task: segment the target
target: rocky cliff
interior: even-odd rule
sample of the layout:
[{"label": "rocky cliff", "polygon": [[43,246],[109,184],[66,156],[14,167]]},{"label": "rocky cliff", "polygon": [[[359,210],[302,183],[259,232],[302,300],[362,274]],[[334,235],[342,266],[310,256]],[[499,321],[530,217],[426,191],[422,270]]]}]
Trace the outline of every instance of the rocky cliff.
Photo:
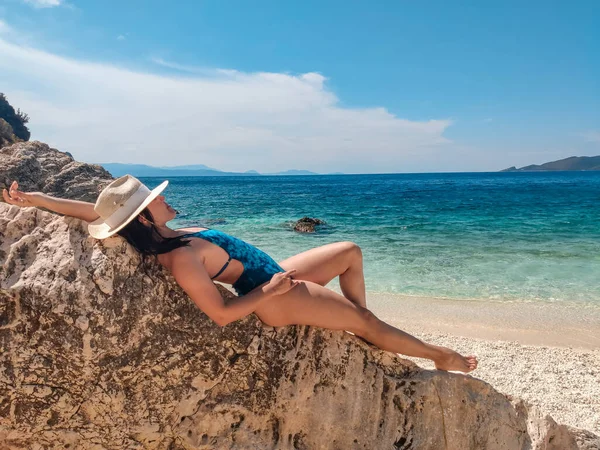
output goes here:
[{"label": "rocky cliff", "polygon": [[[59,448],[108,449],[500,449],[561,449],[594,448],[596,436],[560,425],[519,400],[507,398],[486,383],[469,376],[424,370],[388,352],[380,351],[346,333],[299,326],[272,329],[253,316],[220,328],[197,309],[168,273],[152,260],[143,260],[119,236],[99,242],[87,236],[84,222],[31,208],[24,209],[0,203],[0,449]],[[79,165],[59,152],[35,142],[1,149],[14,157],[10,166],[3,161],[0,179],[22,178],[28,173],[40,174],[29,182],[50,187],[65,196],[90,199],[98,192],[92,180],[106,181],[106,175],[93,167]],[[233,295],[219,286],[224,298]],[[78,182],[68,177],[65,171],[74,174]],[[57,180],[62,178],[67,186],[61,187]]]}]

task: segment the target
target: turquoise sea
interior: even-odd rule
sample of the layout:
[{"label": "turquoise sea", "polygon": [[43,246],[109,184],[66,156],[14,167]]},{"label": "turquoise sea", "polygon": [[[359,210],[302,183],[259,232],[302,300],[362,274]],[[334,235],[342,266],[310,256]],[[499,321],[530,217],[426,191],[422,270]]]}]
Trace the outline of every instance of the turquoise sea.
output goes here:
[{"label": "turquoise sea", "polygon": [[[478,173],[206,177],[173,177],[165,193],[168,202],[182,213],[171,223],[174,227],[201,226],[218,229],[247,241],[268,253],[277,261],[317,246],[336,241],[350,240],[360,245],[363,251],[367,292],[389,293],[457,299],[491,299],[505,301],[583,302],[600,304],[600,172],[552,172],[548,173]],[[327,221],[314,235],[293,232],[292,223],[305,215]],[[148,186],[155,187],[163,178],[142,178]]]}]

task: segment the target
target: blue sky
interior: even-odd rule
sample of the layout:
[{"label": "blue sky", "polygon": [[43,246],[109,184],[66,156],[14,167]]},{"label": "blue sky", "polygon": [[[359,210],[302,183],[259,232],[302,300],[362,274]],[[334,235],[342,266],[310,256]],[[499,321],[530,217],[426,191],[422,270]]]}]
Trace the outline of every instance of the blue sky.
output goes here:
[{"label": "blue sky", "polygon": [[289,169],[357,173],[463,171],[489,171],[568,157],[600,154],[600,1],[461,2],[221,1],[156,2],[150,1],[5,0],[0,7],[0,91],[31,116],[32,137],[73,153],[77,159],[90,162],[122,162],[160,165],[203,164],[223,170],[268,172]]}]

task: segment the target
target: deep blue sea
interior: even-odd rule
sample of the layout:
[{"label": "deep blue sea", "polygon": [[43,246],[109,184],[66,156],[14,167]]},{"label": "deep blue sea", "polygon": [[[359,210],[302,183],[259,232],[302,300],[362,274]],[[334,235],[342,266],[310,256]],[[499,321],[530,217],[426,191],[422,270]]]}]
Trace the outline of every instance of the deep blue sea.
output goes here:
[{"label": "deep blue sea", "polygon": [[[165,193],[168,202],[182,213],[170,225],[175,227],[202,226],[218,229],[247,241],[266,252],[278,261],[314,247],[337,241],[352,240],[362,247],[367,292],[381,292],[456,299],[489,299],[511,301],[591,302],[600,305],[600,172],[553,172],[549,173],[481,173],[204,177],[173,177]],[[328,223],[313,234],[303,234],[293,231],[292,223],[304,216],[319,218]],[[163,178],[141,178],[148,186],[155,187]]]}]

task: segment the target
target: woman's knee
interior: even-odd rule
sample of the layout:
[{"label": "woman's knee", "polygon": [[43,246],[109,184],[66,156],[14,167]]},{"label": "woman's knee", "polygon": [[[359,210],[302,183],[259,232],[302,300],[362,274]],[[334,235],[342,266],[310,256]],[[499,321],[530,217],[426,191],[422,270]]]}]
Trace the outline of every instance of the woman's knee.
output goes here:
[{"label": "woman's knee", "polygon": [[351,241],[344,241],[340,243],[344,246],[345,251],[354,258],[362,258],[362,251],[359,245]]}]

